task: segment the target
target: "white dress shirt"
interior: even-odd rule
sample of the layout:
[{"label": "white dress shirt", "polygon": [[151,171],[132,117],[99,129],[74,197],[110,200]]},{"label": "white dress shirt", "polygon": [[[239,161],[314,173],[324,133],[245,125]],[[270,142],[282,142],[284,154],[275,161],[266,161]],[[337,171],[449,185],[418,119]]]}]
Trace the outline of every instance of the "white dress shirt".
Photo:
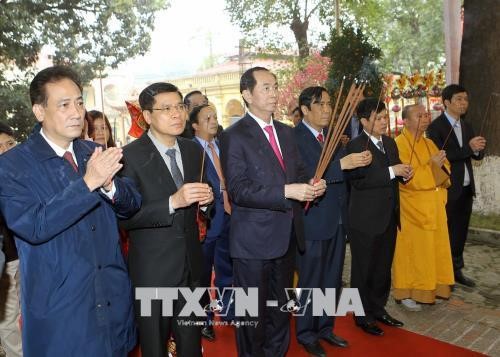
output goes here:
[{"label": "white dress shirt", "polygon": [[[383,145],[383,141],[378,139],[372,135],[370,135],[365,129],[364,131],[365,133],[370,139],[377,148],[378,149],[380,150],[378,146],[378,142],[382,142],[382,146]],[[389,169],[390,177],[391,180],[395,178],[396,177],[392,166],[391,166],[387,169]]]},{"label": "white dress shirt", "polygon": [[[446,117],[450,123],[457,138],[460,147],[463,147],[463,138],[461,125],[460,118],[458,120],[454,118],[449,114],[445,111],[444,113]],[[469,172],[465,163],[464,164],[465,168],[464,175],[464,179],[463,186],[469,186],[470,184],[470,176]]]},{"label": "white dress shirt", "polygon": [[270,125],[273,127],[273,131],[276,142],[281,155],[283,156],[281,148],[277,134],[274,125],[274,120],[271,120],[269,124],[267,123],[263,120],[259,118],[249,111],[248,112],[248,113],[258,124],[261,128],[268,141],[269,141],[269,135],[267,131],[264,128]]}]

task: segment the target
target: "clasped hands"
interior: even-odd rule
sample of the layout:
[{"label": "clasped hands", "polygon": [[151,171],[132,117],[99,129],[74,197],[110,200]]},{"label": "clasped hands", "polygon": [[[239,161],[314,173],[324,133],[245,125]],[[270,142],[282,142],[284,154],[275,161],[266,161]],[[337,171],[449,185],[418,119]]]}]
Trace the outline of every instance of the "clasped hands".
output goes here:
[{"label": "clasped hands", "polygon": [[301,183],[289,184],[285,185],[285,198],[292,199],[303,202],[304,201],[312,201],[318,197],[322,196],[326,190],[326,180],[322,179],[316,181],[315,179],[311,179],[308,183]]},{"label": "clasped hands", "polygon": [[405,182],[406,181],[410,180],[414,175],[414,171],[411,165],[407,164],[398,164],[393,166],[392,166],[395,176],[399,176],[403,178]]},{"label": "clasped hands", "polygon": [[96,147],[94,150],[87,163],[86,172],[83,179],[91,192],[101,187],[106,191],[110,191],[112,188],[112,184],[114,176],[124,166],[120,162],[123,155],[121,148],[111,147],[104,151],[102,147]]},{"label": "clasped hands", "polygon": [[206,183],[194,182],[196,183],[187,183],[183,184],[177,192],[171,196],[172,198],[171,203],[173,209],[177,209],[187,207],[195,203],[199,203],[200,206],[205,206],[212,202],[214,198],[212,188]]}]

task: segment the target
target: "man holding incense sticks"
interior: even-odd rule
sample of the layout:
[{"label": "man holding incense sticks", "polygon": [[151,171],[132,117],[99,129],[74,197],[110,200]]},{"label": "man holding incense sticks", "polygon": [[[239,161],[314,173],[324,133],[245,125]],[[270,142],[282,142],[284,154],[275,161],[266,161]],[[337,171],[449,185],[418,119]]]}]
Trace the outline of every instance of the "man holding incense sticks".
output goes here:
[{"label": "man holding incense sticks", "polygon": [[136,315],[142,356],[162,357],[167,355],[167,341],[172,333],[174,337],[178,355],[192,357],[201,356],[201,329],[195,318],[179,316],[187,300],[180,296],[170,309],[159,300],[152,300],[149,314],[141,314],[142,307],[138,288],[154,288],[177,287],[193,289],[200,286],[203,258],[199,237],[199,227],[196,219],[199,208],[207,207],[213,200],[213,191],[207,183],[201,182],[203,153],[198,144],[179,136],[183,131],[186,123],[187,111],[180,92],[177,87],[169,83],[159,82],[148,86],[139,94],[139,102],[149,128],[140,138],[124,147],[123,163],[124,161],[123,175],[134,179],[143,198],[141,209],[131,218],[122,222],[122,228],[128,230],[130,238],[129,251],[129,267],[130,277],[136,293]]},{"label": "man holding incense sticks", "polygon": [[361,152],[368,149],[373,157],[370,165],[349,171],[351,187],[348,211],[349,217],[348,226],[352,259],[351,276],[351,288],[358,288],[366,316],[355,316],[355,322],[365,333],[380,336],[385,332],[375,323],[378,321],[390,326],[403,327],[403,323],[391,317],[385,309],[391,286],[391,268],[395,246],[397,226],[400,227],[398,180],[410,180],[414,173],[410,165],[401,164],[395,140],[383,134],[387,132],[388,114],[384,103],[376,98],[366,98],[360,102],[357,108],[357,116],[363,126],[363,133],[347,144],[347,153]]},{"label": "man holding incense sticks", "polygon": [[472,211],[472,206],[475,189],[471,159],[478,160],[483,159],[486,142],[484,137],[475,135],[472,126],[461,118],[468,110],[468,94],[465,88],[456,84],[451,84],[443,89],[442,98],[446,111],[431,123],[427,131],[428,137],[433,140],[437,147],[445,151],[451,166],[451,185],[448,189],[448,199],[446,207],[455,281],[460,284],[471,287],[475,286],[474,281],[463,274],[461,270],[464,266],[463,253],[468,231],[469,222]]},{"label": "man holding incense sticks", "polygon": [[413,104],[404,107],[402,113],[405,128],[396,139],[401,161],[411,164],[415,171],[414,177],[405,184],[399,184],[401,203],[401,228],[398,233],[393,264],[393,296],[396,300],[401,302],[403,307],[410,311],[421,311],[420,303],[434,304],[437,297],[446,299],[450,297],[451,291],[450,287],[453,283],[453,273],[445,209],[447,194],[446,189],[450,184],[449,176],[440,168],[444,165],[449,173],[449,164],[444,150],[439,150],[431,140],[422,136],[430,123],[430,116],[423,105]]},{"label": "man holding incense sticks", "polygon": [[[346,156],[345,148],[341,147],[336,150],[334,158],[329,164],[323,177],[327,184],[327,190],[324,196],[316,200],[303,215],[304,224],[305,250],[297,254],[297,268],[299,277],[297,288],[335,288],[337,293],[340,292],[345,250],[345,226],[347,222],[346,187],[342,170],[360,167],[370,164],[373,155],[367,150],[360,153],[353,153]],[[332,114],[332,108],[329,94],[325,88],[317,86],[307,88],[299,95],[299,109],[303,119],[294,129],[295,136],[300,154],[309,176],[314,176],[325,141]],[[334,321],[334,316],[312,316],[312,309],[309,305],[302,316],[296,315],[296,334],[298,342],[303,345],[309,354],[315,356],[325,356],[325,352],[318,340],[323,340],[334,346],[347,347],[347,341],[333,333]],[[301,306],[307,306],[307,294],[301,294],[300,299]]]},{"label": "man holding incense sticks", "polygon": [[[285,308],[290,299],[285,289],[293,286],[293,274],[296,249],[304,250],[303,225],[300,202],[311,201],[323,195],[326,188],[325,180],[314,181],[307,174],[300,158],[292,128],[272,119],[277,106],[278,86],[275,74],[262,67],[252,67],[243,74],[240,81],[240,91],[248,108],[247,114],[224,132],[221,137],[221,160],[227,188],[232,204],[232,211],[230,227],[230,253],[233,260],[234,286],[243,288],[258,287],[258,316],[239,317],[242,324],[236,331],[238,355],[246,357],[255,356],[285,356],[289,344],[290,316]],[[276,301],[278,308],[265,302]]]}]

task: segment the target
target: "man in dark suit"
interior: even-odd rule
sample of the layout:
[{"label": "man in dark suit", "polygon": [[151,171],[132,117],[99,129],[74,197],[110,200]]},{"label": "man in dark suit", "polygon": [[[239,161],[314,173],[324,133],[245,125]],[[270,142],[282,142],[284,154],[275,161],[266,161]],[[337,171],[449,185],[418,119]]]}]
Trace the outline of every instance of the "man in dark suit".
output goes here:
[{"label": "man in dark suit", "polygon": [[[371,153],[368,151],[346,155],[344,148],[340,147],[337,151],[323,176],[327,184],[327,190],[324,196],[314,202],[304,214],[305,252],[298,252],[297,259],[298,281],[297,288],[335,288],[337,293],[340,293],[345,250],[345,233],[344,226],[347,222],[346,188],[342,170],[368,165],[371,161]],[[296,139],[300,154],[309,176],[314,176],[318,164],[332,112],[330,97],[326,89],[322,87],[309,87],[302,91],[299,97],[299,107],[303,119],[294,129]],[[312,306],[305,308],[304,314],[296,316],[296,333],[298,342],[302,344],[308,353],[313,356],[322,356],[326,355],[319,341],[321,339],[334,346],[344,347],[348,345],[347,341],[332,333],[335,318],[331,316],[312,316]],[[307,305],[307,294],[301,294],[300,302],[302,307]]]},{"label": "man in dark suit", "polygon": [[349,171],[351,187],[348,211],[349,217],[349,235],[352,259],[351,274],[351,287],[359,290],[366,316],[355,316],[355,321],[365,332],[375,335],[383,335],[383,330],[378,327],[376,320],[391,326],[402,326],[403,323],[391,317],[385,309],[391,286],[391,268],[394,252],[397,226],[399,226],[399,199],[398,178],[410,179],[414,172],[409,165],[401,164],[396,144],[392,138],[384,135],[387,130],[388,114],[384,103],[374,98],[367,98],[360,102],[357,109],[357,116],[363,126],[363,133],[348,143],[346,148],[348,153],[362,152],[367,149],[372,153],[372,161],[370,165]]},{"label": "man in dark suit", "polygon": [[[314,184],[306,174],[300,158],[293,133],[293,129],[272,119],[277,103],[277,84],[275,75],[260,66],[245,71],[240,81],[240,91],[248,108],[247,115],[221,134],[221,159],[227,187],[232,204],[230,239],[230,252],[233,262],[234,287],[258,287],[259,316],[253,321],[243,318],[241,323],[256,322],[256,327],[246,325],[238,328],[236,333],[239,356],[268,356],[277,357],[286,355],[289,342],[289,314],[279,310],[289,299],[284,289],[292,287],[294,259],[296,244],[300,251],[304,248],[303,226],[300,201],[309,201],[324,194],[326,186],[324,179]],[[268,300],[276,301],[278,306],[265,307]]]},{"label": "man in dark suit", "polygon": [[[202,275],[202,286],[211,287],[212,271],[215,271],[214,285],[222,294],[224,288],[232,287],[232,263],[229,253],[229,230],[231,207],[225,186],[225,180],[221,169],[219,145],[216,137],[218,130],[217,114],[215,108],[207,104],[203,104],[190,111],[190,122],[195,134],[195,140],[205,152],[205,173],[209,184],[213,187],[214,195],[214,203],[211,213],[206,237],[202,245],[204,260]],[[213,326],[213,313],[209,313],[207,320],[207,325],[202,328],[202,336],[212,342],[215,338],[215,334]],[[230,302],[230,293],[226,292],[222,298],[226,314],[225,319],[230,321],[233,316],[232,310],[227,307]],[[205,301],[204,305],[209,302]]]},{"label": "man in dark suit", "polygon": [[[143,90],[139,96],[139,102],[149,129],[141,137],[124,148],[124,168],[122,174],[135,180],[143,197],[142,208],[130,219],[123,222],[123,227],[129,231],[130,239],[128,260],[130,276],[134,287],[200,287],[201,265],[203,258],[199,241],[196,220],[198,205],[205,206],[213,200],[212,191],[208,184],[200,182],[201,165],[203,154],[198,145],[190,140],[178,137],[184,129],[187,115],[186,108],[182,101],[182,95],[174,85],[167,83],[154,83]],[[173,316],[162,316],[162,301],[152,300],[150,317],[140,316],[139,300],[136,300],[136,318],[138,325],[142,356],[167,356],[167,340],[173,332],[179,356],[201,356],[201,341],[200,328],[177,316],[184,305],[181,298],[173,303]]]},{"label": "man in dark suit", "polygon": [[445,150],[447,158],[451,164],[451,185],[448,189],[448,199],[446,207],[455,281],[461,284],[471,287],[475,286],[474,281],[463,275],[462,270],[464,266],[463,253],[468,231],[469,222],[472,211],[472,204],[475,193],[474,179],[471,159],[478,160],[483,159],[486,140],[481,136],[475,136],[472,126],[461,118],[468,110],[468,95],[466,89],[453,83],[442,90],[442,98],[446,111],[434,120],[429,126],[427,130],[428,137],[434,141],[438,148]]}]

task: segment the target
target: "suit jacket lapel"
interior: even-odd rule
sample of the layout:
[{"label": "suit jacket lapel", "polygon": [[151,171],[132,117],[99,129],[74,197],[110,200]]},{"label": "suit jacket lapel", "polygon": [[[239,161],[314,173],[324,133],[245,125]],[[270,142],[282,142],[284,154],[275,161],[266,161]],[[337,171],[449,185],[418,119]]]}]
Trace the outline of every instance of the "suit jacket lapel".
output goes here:
[{"label": "suit jacket lapel", "polygon": [[[205,174],[208,180],[209,175],[212,179],[217,181],[214,183],[220,185],[220,181],[216,170],[215,167],[208,154],[205,150],[200,141],[195,137],[194,140],[199,144],[203,151],[205,156],[205,170],[206,170]],[[218,141],[216,145],[219,145]],[[183,164],[184,166],[184,161]]]},{"label": "suit jacket lapel", "polygon": [[159,168],[158,169],[157,175],[162,175],[167,180],[168,184],[174,192],[178,189],[167,166],[161,155],[147,134],[147,131],[137,140],[141,140],[143,145],[141,145],[143,152],[142,154],[144,158],[143,162],[147,162],[155,168]]},{"label": "suit jacket lapel", "polygon": [[78,139],[73,142],[73,146],[75,154],[77,161],[78,171],[82,176],[85,175],[87,162],[93,152],[92,148],[83,140],[78,140]]},{"label": "suit jacket lapel", "polygon": [[[248,132],[253,138],[252,143],[256,143],[255,144],[257,151],[262,152],[265,157],[268,158],[268,162],[277,170],[285,174],[271,146],[269,141],[259,125],[252,117],[248,115],[242,120],[246,120],[246,124],[248,128]],[[285,145],[282,142],[277,131],[278,138],[282,151]],[[286,168],[286,161],[284,158],[285,166]],[[276,125],[275,128],[276,131]]]},{"label": "suit jacket lapel", "polygon": [[[446,129],[446,134],[448,134],[451,130],[450,139],[452,139],[453,140],[456,146],[456,147],[460,147],[458,139],[456,134],[454,128],[444,113],[442,113]],[[462,140],[463,138],[463,128],[462,121],[461,119],[459,123],[460,123],[462,131]],[[445,144],[448,145],[448,144],[449,143]]]},{"label": "suit jacket lapel", "polygon": [[[200,182],[200,177],[198,176],[200,172],[199,168],[194,166],[192,161],[188,159],[190,155],[188,148],[185,144],[181,138],[177,140],[180,149],[182,160],[183,166],[184,182]],[[206,153],[203,151],[202,156]],[[200,162],[201,164],[201,159]]]}]

